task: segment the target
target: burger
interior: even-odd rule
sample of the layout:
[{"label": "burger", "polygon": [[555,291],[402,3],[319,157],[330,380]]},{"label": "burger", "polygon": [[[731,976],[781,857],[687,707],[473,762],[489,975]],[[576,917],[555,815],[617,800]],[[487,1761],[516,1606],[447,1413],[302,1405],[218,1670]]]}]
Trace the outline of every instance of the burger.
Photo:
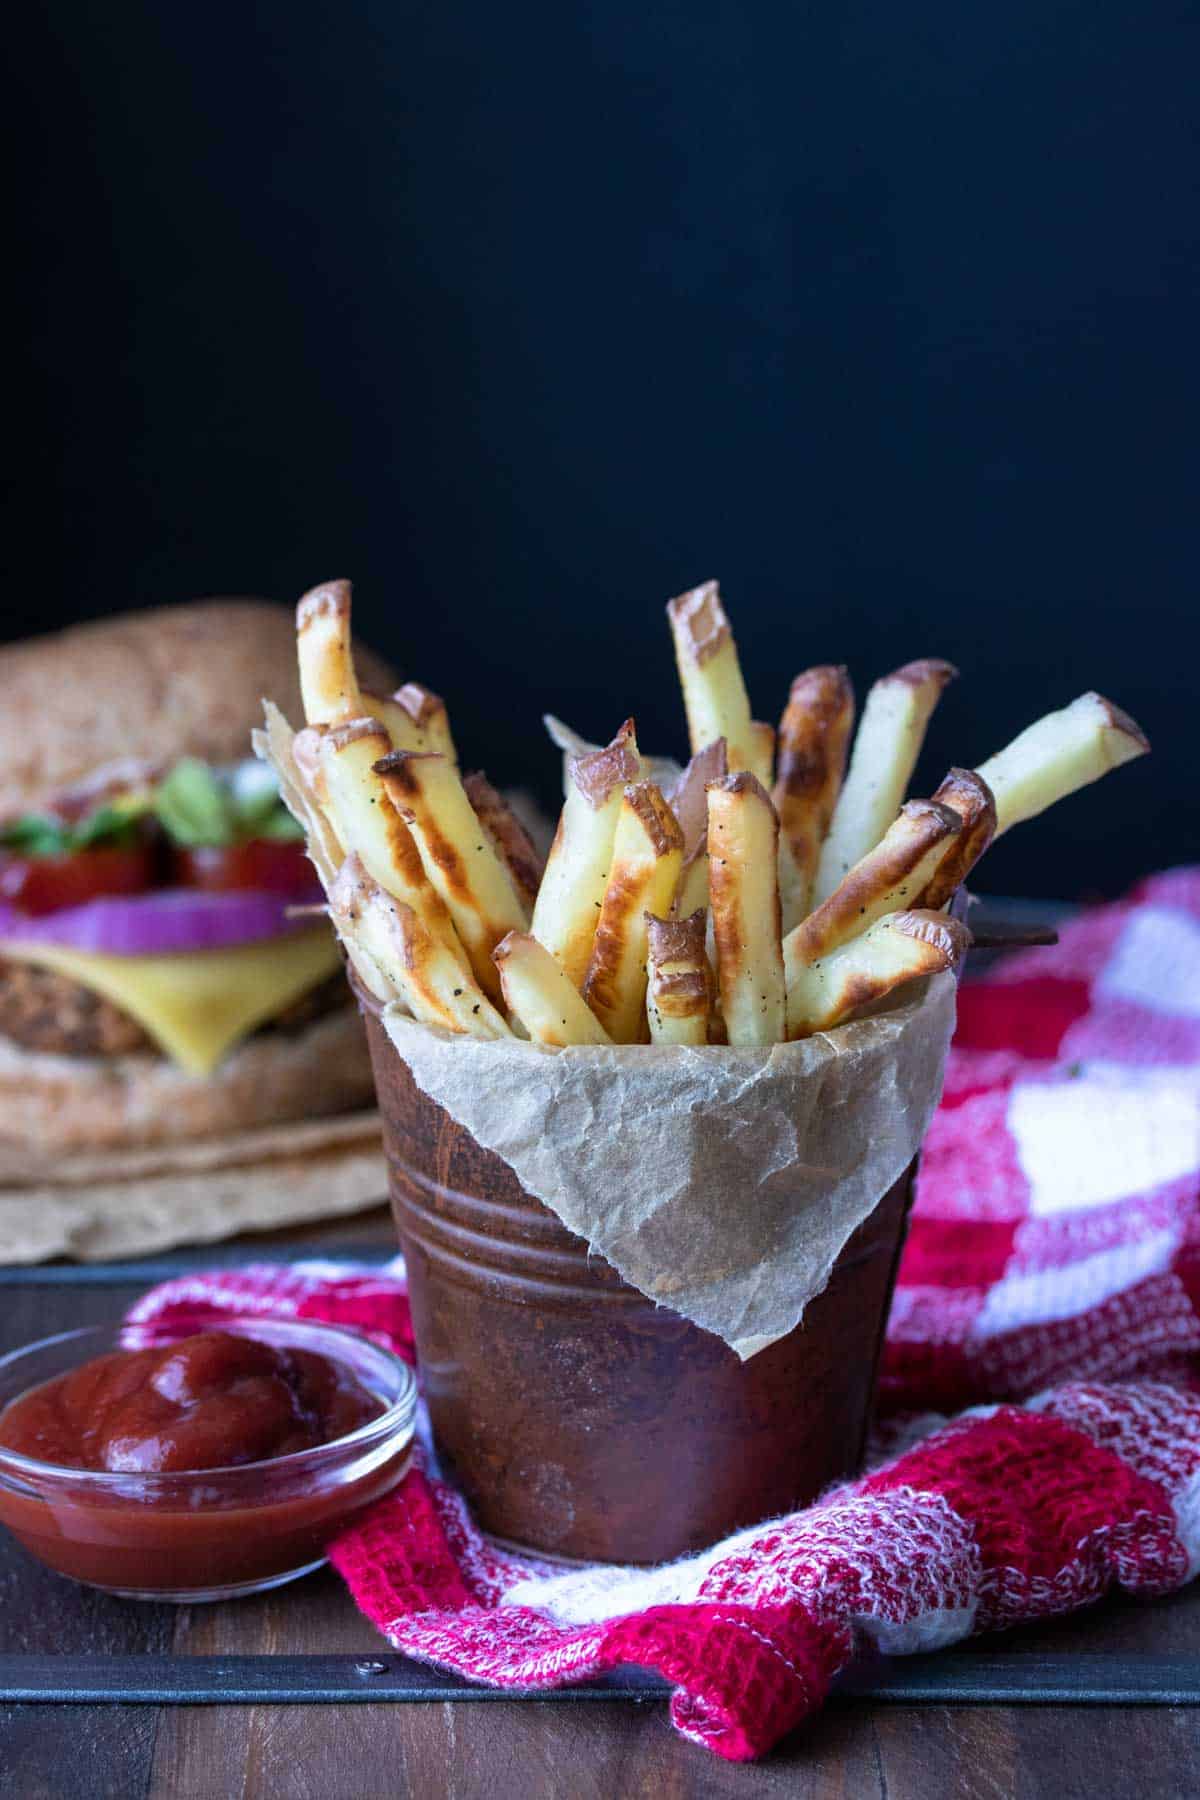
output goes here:
[{"label": "burger", "polygon": [[[301,834],[279,799],[272,771],[248,754],[264,693],[300,711],[292,613],[264,601],[217,600],[120,616],[0,649],[0,1173],[71,1154],[171,1145],[362,1108],[374,1098],[367,1048]],[[385,694],[396,684],[385,664],[358,648],[365,682]]]}]

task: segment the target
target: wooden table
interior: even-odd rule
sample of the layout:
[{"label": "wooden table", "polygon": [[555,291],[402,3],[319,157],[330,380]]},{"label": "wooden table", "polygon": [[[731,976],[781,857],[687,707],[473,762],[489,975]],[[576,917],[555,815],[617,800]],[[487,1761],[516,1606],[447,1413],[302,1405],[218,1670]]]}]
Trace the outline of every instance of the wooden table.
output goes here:
[{"label": "wooden table", "polygon": [[[14,1670],[76,1670],[117,1670],[122,1683],[160,1679],[167,1658],[316,1656],[347,1659],[333,1665],[343,1682],[424,1682],[430,1697],[421,1702],[182,1704],[0,1704],[0,1794],[57,1800],[224,1799],[371,1800],[376,1796],[607,1800],[623,1796],[874,1796],[902,1800],[1110,1797],[1195,1795],[1200,1789],[1200,1589],[1149,1606],[1116,1600],[1090,1614],[865,1674],[873,1695],[846,1694],[757,1767],[728,1766],[674,1736],[661,1695],[511,1701],[464,1696],[454,1681],[395,1659],[327,1571],[274,1593],[236,1603],[178,1608],[133,1604],[82,1589],[43,1571],[5,1536],[0,1541],[0,1686],[10,1691]],[[144,1269],[124,1268],[61,1284],[54,1270],[0,1272],[0,1350],[59,1329],[114,1319],[150,1279]],[[391,1250],[390,1223],[381,1211],[304,1236],[307,1244],[376,1257]],[[296,1243],[283,1235],[166,1260],[168,1267],[232,1257],[296,1255]],[[1158,1703],[1020,1703],[1014,1695],[1025,1691],[1158,1696]],[[228,1687],[230,1673],[269,1665],[203,1663],[181,1670]],[[970,1703],[969,1695],[1000,1688],[1004,1702]]]}]

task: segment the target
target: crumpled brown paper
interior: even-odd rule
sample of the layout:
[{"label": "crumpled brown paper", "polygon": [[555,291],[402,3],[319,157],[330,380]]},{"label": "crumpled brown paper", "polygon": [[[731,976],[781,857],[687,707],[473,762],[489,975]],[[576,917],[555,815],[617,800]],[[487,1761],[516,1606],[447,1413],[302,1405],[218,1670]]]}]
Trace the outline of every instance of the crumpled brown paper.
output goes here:
[{"label": "crumpled brown paper", "polygon": [[425,1027],[392,1006],[383,1013],[387,1031],[419,1086],[515,1172],[520,1182],[637,1289],[719,1336],[744,1360],[791,1331],[826,1284],[841,1248],[915,1156],[937,1102],[955,1011],[955,978],[943,973],[885,1012],[804,1041],[762,1049],[660,1046],[546,1048],[521,1041],[479,1041]]}]

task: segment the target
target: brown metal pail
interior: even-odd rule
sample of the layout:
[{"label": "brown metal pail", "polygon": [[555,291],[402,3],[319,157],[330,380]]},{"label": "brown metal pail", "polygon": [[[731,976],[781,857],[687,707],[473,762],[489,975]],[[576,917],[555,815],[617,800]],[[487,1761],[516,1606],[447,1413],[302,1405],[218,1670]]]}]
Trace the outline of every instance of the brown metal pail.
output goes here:
[{"label": "brown metal pail", "polygon": [[545,1206],[525,1192],[507,1163],[481,1146],[417,1086],[379,1021],[379,1008],[360,988],[383,1119],[392,1204],[407,1265],[422,1379],[440,1455],[486,1531],[516,1544],[558,1556],[650,1564],[704,1547],[732,1531],[808,1502],[829,1482],[854,1471],[861,1460],[880,1349],[911,1197],[911,1168],[846,1244],[825,1291],[809,1304],[801,1327],[744,1363],[722,1341],[631,1289]]}]

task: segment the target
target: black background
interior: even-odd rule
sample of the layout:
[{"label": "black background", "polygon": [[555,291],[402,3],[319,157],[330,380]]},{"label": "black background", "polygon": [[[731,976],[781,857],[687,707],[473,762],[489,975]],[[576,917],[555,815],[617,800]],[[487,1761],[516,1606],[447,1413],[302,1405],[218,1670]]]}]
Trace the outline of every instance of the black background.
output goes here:
[{"label": "black background", "polygon": [[467,757],[553,797],[557,763],[537,724],[548,706],[594,737],[635,711],[644,745],[670,749],[682,731],[662,601],[712,573],[722,578],[757,713],[775,717],[794,671],[816,660],[848,660],[858,684],[914,655],[947,655],[964,670],[936,720],[921,781],[985,756],[1034,715],[1095,685],[1140,717],[1158,754],[1007,839],[988,860],[987,888],[1047,894],[1113,892],[1147,869],[1198,854],[1190,739],[1197,645],[1197,84],[1200,12],[1194,5],[1080,3],[760,5],[738,0],[309,5],[57,4],[8,28],[18,199],[5,284],[25,314],[9,344],[8,636],[129,606],[229,591],[292,597],[335,573],[354,577],[359,624],[411,674],[446,694]]}]

